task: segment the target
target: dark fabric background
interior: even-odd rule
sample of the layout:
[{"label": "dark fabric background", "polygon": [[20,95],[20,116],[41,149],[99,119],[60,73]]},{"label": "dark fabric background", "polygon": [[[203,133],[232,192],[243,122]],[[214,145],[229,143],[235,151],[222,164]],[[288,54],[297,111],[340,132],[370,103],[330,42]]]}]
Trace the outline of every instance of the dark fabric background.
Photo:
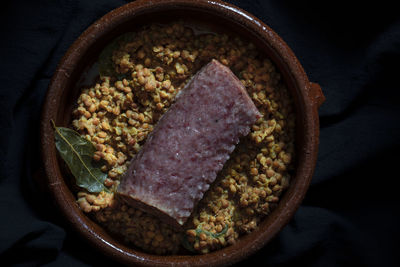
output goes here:
[{"label": "dark fabric background", "polygon": [[[305,200],[292,220],[275,239],[257,253],[237,265],[268,266],[344,266],[350,264],[354,266],[400,266],[399,254],[400,222],[398,213],[399,191],[395,184],[399,178],[400,120],[399,104],[400,16],[397,9],[381,1],[360,5],[330,1],[256,1],[229,1],[254,14],[275,30],[295,52],[311,80],[321,85],[328,101],[320,108],[321,129],[319,158],[312,183]],[[41,107],[49,82],[57,63],[70,45],[91,23],[125,1],[22,0],[3,3],[0,12],[0,130],[0,266],[12,265],[33,266],[39,265],[60,266],[117,265],[70,231],[47,196],[40,193],[32,176],[41,165],[38,129]]]}]

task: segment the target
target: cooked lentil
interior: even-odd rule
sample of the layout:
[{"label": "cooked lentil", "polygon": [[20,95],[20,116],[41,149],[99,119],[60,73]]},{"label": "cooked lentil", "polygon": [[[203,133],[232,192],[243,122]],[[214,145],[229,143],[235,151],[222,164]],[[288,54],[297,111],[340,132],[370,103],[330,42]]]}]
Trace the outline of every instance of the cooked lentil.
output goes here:
[{"label": "cooked lentil", "polygon": [[170,254],[177,253],[183,243],[185,247],[198,253],[206,253],[234,243],[240,235],[253,231],[264,216],[268,215],[276,205],[282,192],[289,184],[290,172],[293,168],[295,119],[293,103],[279,73],[269,59],[260,54],[252,43],[245,42],[237,37],[224,34],[194,34],[193,30],[180,22],[167,25],[153,25],[137,32],[130,41],[120,43],[112,57],[116,73],[126,76],[118,81],[116,77],[103,77],[93,86],[82,90],[73,113],[73,126],[77,131],[95,144],[97,150],[93,160],[105,160],[101,170],[108,173],[108,177],[104,183],[113,193],[116,189],[121,176],[126,170],[131,158],[138,152],[160,117],[171,105],[176,95],[200,68],[214,58],[231,68],[245,86],[255,104],[263,116],[252,127],[250,134],[241,140],[214,184],[206,194],[193,214],[183,233],[176,232],[156,218],[123,204],[111,193],[102,192],[97,194],[82,191],[77,193],[77,203],[84,212],[90,213],[97,222],[116,235],[148,252],[159,254]]}]

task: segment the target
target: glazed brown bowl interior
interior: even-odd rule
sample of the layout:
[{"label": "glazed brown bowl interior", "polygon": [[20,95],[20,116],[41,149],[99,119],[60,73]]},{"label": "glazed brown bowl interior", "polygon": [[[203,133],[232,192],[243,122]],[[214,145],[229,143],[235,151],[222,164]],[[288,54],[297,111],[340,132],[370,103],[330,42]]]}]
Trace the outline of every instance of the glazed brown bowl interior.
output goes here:
[{"label": "glazed brown bowl interior", "polygon": [[[253,253],[267,243],[291,218],[306,193],[315,166],[318,144],[319,126],[317,108],[323,99],[319,86],[310,83],[301,66],[292,52],[275,33],[261,22],[245,12],[231,5],[216,1],[168,1],[136,1],[111,12],[95,23],[78,38],[61,61],[50,85],[43,110],[41,130],[42,142],[42,152],[49,189],[62,212],[76,230],[93,245],[108,255],[125,264],[142,264],[150,266],[177,264],[194,266],[198,265],[207,266],[233,263]],[[53,131],[49,120],[54,120],[57,126],[70,126],[72,110],[81,89],[78,83],[87,70],[97,59],[100,52],[114,38],[126,32],[134,32],[143,27],[155,23],[166,23],[178,20],[187,24],[216,32],[223,32],[240,36],[245,40],[253,42],[259,50],[272,60],[281,74],[294,99],[297,119],[296,138],[296,170],[288,189],[284,192],[276,209],[262,221],[257,229],[251,233],[243,236],[233,245],[205,255],[183,255],[161,256],[146,253],[134,247],[128,247],[111,236],[106,231],[91,220],[79,209],[67,181],[71,178],[63,166],[63,162],[57,158],[57,153],[55,148]]]}]

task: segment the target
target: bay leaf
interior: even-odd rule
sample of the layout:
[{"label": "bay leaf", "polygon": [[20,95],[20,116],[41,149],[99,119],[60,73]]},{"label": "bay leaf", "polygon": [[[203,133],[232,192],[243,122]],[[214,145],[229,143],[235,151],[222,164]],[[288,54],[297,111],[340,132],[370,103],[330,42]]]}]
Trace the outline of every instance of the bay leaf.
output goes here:
[{"label": "bay leaf", "polygon": [[203,233],[214,238],[218,238],[225,235],[228,229],[228,224],[225,224],[224,228],[223,229],[220,233],[213,233],[206,230],[202,229],[202,223],[200,223],[198,227],[196,229],[196,237],[199,237],[200,234]]},{"label": "bay leaf", "polygon": [[75,179],[78,186],[86,189],[90,192],[94,192],[109,191],[103,184],[108,175],[100,170],[100,163],[93,161],[93,155],[96,150],[95,146],[91,142],[79,135],[80,134],[71,129],[62,127],[56,127],[53,121],[52,121],[55,131],[55,145],[60,155],[68,166]]},{"label": "bay leaf", "polygon": [[[196,233],[196,238],[195,236],[196,241],[200,241],[200,234],[203,233],[207,235],[207,236],[211,236],[213,238],[225,237],[226,234],[229,227],[228,226],[226,223],[223,229],[220,233],[213,233],[203,229],[202,228],[203,223],[200,223],[196,229],[195,231]],[[183,247],[192,252],[196,252],[193,246],[188,240],[187,235],[184,235],[181,243]]]},{"label": "bay leaf", "polygon": [[124,78],[128,78],[129,76],[128,74],[124,74],[118,73],[115,70],[115,66],[113,60],[112,61],[113,52],[119,48],[122,43],[126,43],[133,39],[134,33],[130,32],[118,36],[117,38],[116,38],[104,48],[100,54],[98,59],[99,67],[99,73],[101,77],[106,76],[110,76],[115,77],[119,80],[122,80]]}]

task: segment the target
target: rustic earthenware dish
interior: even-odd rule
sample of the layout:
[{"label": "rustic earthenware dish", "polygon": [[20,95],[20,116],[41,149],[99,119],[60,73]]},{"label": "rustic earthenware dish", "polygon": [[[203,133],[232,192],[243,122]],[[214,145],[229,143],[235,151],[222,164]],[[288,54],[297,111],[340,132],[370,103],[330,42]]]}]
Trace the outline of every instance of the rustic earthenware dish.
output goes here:
[{"label": "rustic earthenware dish", "polygon": [[[153,266],[174,265],[197,266],[211,266],[232,264],[250,255],[262,247],[286,225],[298,207],[308,188],[316,164],[319,132],[318,108],[325,99],[318,84],[310,82],[298,60],[283,40],[265,24],[250,14],[234,6],[220,1],[162,0],[132,2],[110,12],[90,26],[72,45],[60,62],[50,84],[44,105],[41,123],[41,136],[42,154],[47,178],[46,182],[56,204],[75,230],[98,249],[121,263]],[[161,256],[149,254],[124,245],[116,240],[89,218],[79,209],[65,179],[66,175],[58,159],[54,141],[54,132],[50,122],[54,120],[58,126],[66,126],[70,124],[72,107],[79,93],[79,89],[76,85],[88,64],[95,61],[99,53],[109,41],[121,34],[155,22],[175,21],[178,19],[187,20],[193,23],[209,27],[211,29],[218,28],[233,32],[251,41],[275,63],[282,75],[296,103],[297,121],[297,132],[296,136],[297,152],[296,174],[287,190],[282,196],[278,206],[260,225],[258,229],[247,235],[242,236],[235,245],[204,255],[187,255]]]}]

